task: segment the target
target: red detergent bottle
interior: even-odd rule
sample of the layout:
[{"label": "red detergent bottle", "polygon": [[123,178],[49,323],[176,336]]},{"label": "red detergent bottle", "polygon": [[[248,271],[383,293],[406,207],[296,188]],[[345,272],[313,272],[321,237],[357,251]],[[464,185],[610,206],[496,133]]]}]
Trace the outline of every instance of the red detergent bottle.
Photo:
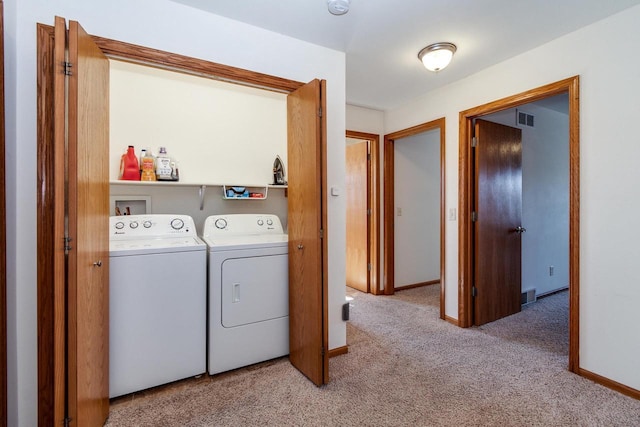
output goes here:
[{"label": "red detergent bottle", "polygon": [[138,159],[135,153],[134,145],[129,145],[126,153],[122,155],[121,159],[120,170],[120,180],[140,180],[140,172]]}]

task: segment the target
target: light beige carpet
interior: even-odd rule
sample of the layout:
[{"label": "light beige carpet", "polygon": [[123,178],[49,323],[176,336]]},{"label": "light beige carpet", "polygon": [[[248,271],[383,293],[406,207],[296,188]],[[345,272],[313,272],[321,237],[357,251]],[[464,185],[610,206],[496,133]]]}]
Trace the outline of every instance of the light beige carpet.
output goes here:
[{"label": "light beige carpet", "polygon": [[107,426],[488,426],[640,426],[640,402],[594,383],[567,371],[568,333],[568,294],[564,292],[543,299],[524,308],[521,313],[478,328],[462,329],[438,319],[439,302],[438,285],[402,291],[389,297],[355,293],[346,335],[350,353],[330,359],[330,384],[320,388],[315,387],[283,358],[217,376],[188,380],[114,400]]}]

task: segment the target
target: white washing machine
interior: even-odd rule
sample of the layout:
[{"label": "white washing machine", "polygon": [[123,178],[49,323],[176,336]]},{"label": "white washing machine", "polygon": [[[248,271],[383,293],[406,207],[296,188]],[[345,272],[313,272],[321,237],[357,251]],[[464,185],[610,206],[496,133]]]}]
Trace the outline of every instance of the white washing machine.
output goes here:
[{"label": "white washing machine", "polygon": [[284,232],[279,218],[275,215],[234,214],[209,216],[205,221],[203,239],[208,246],[209,292],[209,318],[208,373],[214,374],[238,368],[289,354],[288,236]]},{"label": "white washing machine", "polygon": [[185,215],[129,215],[110,218],[110,385],[110,397],[115,397],[178,380],[206,373],[206,253],[206,245],[199,239],[192,217]]}]

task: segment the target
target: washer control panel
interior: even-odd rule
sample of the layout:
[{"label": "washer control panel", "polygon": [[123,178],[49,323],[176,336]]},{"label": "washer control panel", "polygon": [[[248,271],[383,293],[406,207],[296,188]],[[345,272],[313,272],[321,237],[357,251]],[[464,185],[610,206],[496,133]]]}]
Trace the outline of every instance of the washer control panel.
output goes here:
[{"label": "washer control panel", "polygon": [[214,215],[210,216],[205,220],[204,231],[204,235],[212,237],[217,236],[235,236],[277,234],[282,234],[284,233],[281,221],[277,215],[269,214],[229,214],[227,215]]},{"label": "washer control panel", "polygon": [[111,239],[128,239],[130,238],[147,239],[167,237],[190,236],[197,236],[196,229],[193,219],[187,215],[157,214],[151,215],[136,215],[110,216],[110,235]]}]

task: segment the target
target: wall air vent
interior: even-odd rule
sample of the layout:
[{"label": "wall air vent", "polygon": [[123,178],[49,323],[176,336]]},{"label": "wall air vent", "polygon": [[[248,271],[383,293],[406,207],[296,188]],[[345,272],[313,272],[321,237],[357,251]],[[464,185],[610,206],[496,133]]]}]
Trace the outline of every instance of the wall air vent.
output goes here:
[{"label": "wall air vent", "polygon": [[526,305],[535,302],[537,298],[536,297],[536,290],[534,289],[530,289],[522,291],[521,296],[521,305]]},{"label": "wall air vent", "polygon": [[529,127],[533,128],[534,126],[535,121],[535,117],[531,114],[518,110],[516,110],[516,125],[522,127]]}]

